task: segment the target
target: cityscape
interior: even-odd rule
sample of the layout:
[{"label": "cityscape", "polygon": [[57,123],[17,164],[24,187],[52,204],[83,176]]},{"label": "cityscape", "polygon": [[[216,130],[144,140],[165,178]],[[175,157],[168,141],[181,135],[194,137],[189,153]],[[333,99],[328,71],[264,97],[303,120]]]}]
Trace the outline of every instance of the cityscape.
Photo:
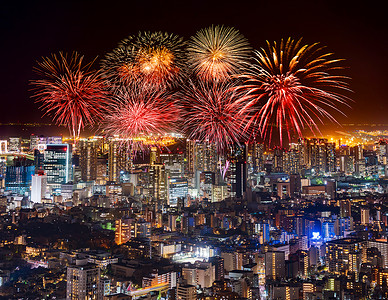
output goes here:
[{"label": "cityscape", "polygon": [[386,283],[388,278],[388,244],[386,235],[387,217],[386,193],[388,186],[388,144],[381,131],[372,132],[359,131],[344,136],[350,141],[365,141],[352,146],[326,138],[304,138],[283,148],[268,148],[262,143],[246,143],[232,148],[225,156],[230,164],[221,170],[215,144],[194,142],[178,135],[164,137],[164,147],[152,146],[149,152],[139,152],[131,158],[119,139],[96,136],[79,139],[75,145],[71,138],[32,135],[28,138],[12,137],[0,141],[1,177],[1,244],[2,248],[1,293],[21,299],[144,299],[275,299],[362,299],[387,297]]},{"label": "cityscape", "polygon": [[158,1],[22,1],[7,1],[0,8],[1,63],[0,80],[1,113],[0,118],[0,300],[363,300],[388,299],[388,131],[386,91],[387,69],[386,8],[379,4],[341,1]]}]

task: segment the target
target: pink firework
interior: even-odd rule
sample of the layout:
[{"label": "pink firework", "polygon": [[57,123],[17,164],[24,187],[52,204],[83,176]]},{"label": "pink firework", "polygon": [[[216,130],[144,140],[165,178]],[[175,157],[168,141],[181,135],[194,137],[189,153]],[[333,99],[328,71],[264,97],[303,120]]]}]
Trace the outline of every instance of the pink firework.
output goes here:
[{"label": "pink firework", "polygon": [[255,109],[255,114],[248,124],[258,128],[265,139],[268,135],[270,140],[274,126],[279,131],[280,143],[283,139],[284,130],[290,139],[291,132],[296,132],[299,136],[303,136],[303,130],[307,127],[313,132],[319,131],[317,123],[323,123],[324,119],[337,122],[328,110],[332,110],[342,113],[336,105],[341,104],[347,104],[348,98],[341,93],[349,90],[347,82],[349,78],[339,75],[338,71],[342,69],[339,64],[341,60],[333,59],[331,53],[323,52],[324,48],[317,43],[310,45],[303,45],[301,39],[297,41],[290,39],[286,41],[281,40],[280,44],[267,42],[268,49],[261,49],[255,52],[255,64],[241,77],[245,82],[240,88],[247,95],[237,103],[242,106],[241,114],[246,114],[248,109]]},{"label": "pink firework", "polygon": [[215,143],[219,152],[223,152],[227,147],[235,143],[239,143],[247,137],[246,127],[247,123],[245,116],[239,114],[240,108],[235,103],[241,96],[231,83],[208,83],[202,82],[196,83],[190,82],[186,88],[182,91],[181,96],[183,128],[189,139],[205,142]]},{"label": "pink firework", "polygon": [[178,118],[179,114],[178,109],[172,100],[170,95],[164,92],[151,90],[138,87],[139,88],[124,89],[119,91],[114,100],[108,109],[105,121],[105,130],[108,134],[118,136],[127,140],[132,140],[141,137],[146,137],[164,135],[171,132],[175,127],[174,125]]},{"label": "pink firework", "polygon": [[41,104],[41,108],[47,115],[51,115],[57,124],[67,126],[71,134],[74,138],[78,138],[82,129],[88,124],[93,124],[102,117],[101,113],[108,102],[109,96],[104,82],[99,73],[90,71],[91,63],[83,65],[83,57],[76,53],[69,56],[60,52],[58,55],[53,54],[51,58],[45,57],[34,70],[44,78],[31,82],[34,86],[33,91],[35,92],[33,96]]}]

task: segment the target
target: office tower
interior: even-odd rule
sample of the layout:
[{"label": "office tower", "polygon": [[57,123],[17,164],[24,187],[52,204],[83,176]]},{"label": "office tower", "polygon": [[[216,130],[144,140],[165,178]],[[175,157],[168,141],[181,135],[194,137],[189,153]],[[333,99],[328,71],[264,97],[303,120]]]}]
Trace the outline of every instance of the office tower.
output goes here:
[{"label": "office tower", "polygon": [[329,241],[326,244],[326,264],[329,268],[329,271],[339,275],[345,274],[349,271],[354,271],[354,262],[357,255],[360,262],[366,262],[366,257],[367,241],[356,239],[344,238],[346,239],[341,239]]},{"label": "office tower", "polygon": [[196,165],[195,167],[196,171],[204,172],[208,171],[216,173],[217,169],[218,158],[216,148],[214,144],[206,143],[196,143],[195,146],[195,152],[194,156],[196,161]]},{"label": "office tower", "polygon": [[150,158],[150,164],[159,163],[160,157],[160,153],[157,147],[151,147]]},{"label": "office tower", "polygon": [[269,251],[265,253],[265,274],[266,278],[275,280],[285,278],[285,252],[283,251]]},{"label": "office tower", "polygon": [[31,201],[35,203],[41,203],[42,198],[44,198],[47,191],[47,176],[42,172],[40,172],[40,173],[32,175],[31,194]]},{"label": "office tower", "polygon": [[81,170],[81,181],[91,181],[96,180],[97,176],[97,144],[95,140],[89,139],[87,140],[81,140],[79,143],[79,148],[80,154],[79,159],[79,163]]},{"label": "office tower", "polygon": [[20,153],[21,151],[21,138],[19,137],[10,137],[9,139],[8,146],[8,150],[9,152]]},{"label": "office tower", "polygon": [[369,223],[369,208],[361,208],[361,225],[368,225]]},{"label": "office tower", "polygon": [[109,181],[114,182],[120,182],[120,172],[128,172],[132,167],[131,150],[130,152],[129,146],[122,143],[119,141],[113,140],[109,142],[108,161],[108,175]]},{"label": "office tower", "polygon": [[326,151],[325,168],[325,172],[336,172],[336,152],[335,143],[330,143],[326,142],[325,145]]},{"label": "office tower", "polygon": [[87,264],[85,265],[72,265],[67,268],[67,286],[66,299],[73,300],[81,300],[88,299],[103,300],[103,290],[101,282],[100,268],[94,264]]},{"label": "office tower", "polygon": [[135,219],[125,218],[117,220],[116,219],[115,226],[115,243],[119,245],[128,242],[131,238],[135,237]]},{"label": "office tower", "polygon": [[30,188],[31,184],[32,176],[35,172],[35,167],[27,164],[30,164],[27,162],[14,162],[13,166],[6,166],[5,183],[5,188],[7,191],[11,191],[20,195],[24,195],[30,192]]},{"label": "office tower", "polygon": [[278,173],[279,173],[283,172],[284,156],[284,149],[280,148],[275,148],[274,150],[272,162],[273,168],[273,172]]},{"label": "office tower", "polygon": [[247,179],[246,150],[246,145],[245,144],[241,145],[236,145],[232,146],[228,155],[228,159],[230,163],[229,169],[227,173],[227,180],[230,185],[230,196],[234,198],[242,198],[246,190]]},{"label": "office tower", "polygon": [[184,284],[178,284],[176,295],[176,299],[179,300],[196,300],[197,298],[197,294],[196,287],[192,285],[186,285],[188,284],[182,285]]},{"label": "office tower", "polygon": [[47,176],[47,184],[50,190],[55,193],[60,193],[61,184],[69,183],[72,179],[72,157],[71,146],[68,144],[48,144],[46,149],[44,152],[44,170]]},{"label": "office tower", "polygon": [[150,166],[149,177],[149,185],[150,195],[153,199],[153,201],[155,201],[159,203],[166,204],[167,200],[166,181],[165,166],[162,164],[157,163]]},{"label": "office tower", "polygon": [[186,198],[188,194],[188,183],[186,178],[169,178],[168,181],[168,192],[169,190],[168,197],[168,204],[171,206],[177,206],[177,202],[178,198]]}]

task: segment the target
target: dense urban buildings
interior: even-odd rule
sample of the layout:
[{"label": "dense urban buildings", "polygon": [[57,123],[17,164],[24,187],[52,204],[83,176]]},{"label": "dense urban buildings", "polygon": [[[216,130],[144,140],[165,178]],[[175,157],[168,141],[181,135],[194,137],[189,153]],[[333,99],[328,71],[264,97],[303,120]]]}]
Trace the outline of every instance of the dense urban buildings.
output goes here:
[{"label": "dense urban buildings", "polygon": [[163,146],[157,144],[133,153],[118,139],[95,136],[74,141],[59,137],[9,137],[0,141],[0,173],[1,182],[0,209],[0,296],[24,299],[309,299],[388,299],[388,251],[387,232],[388,144],[383,133],[375,134],[358,131],[341,140],[334,138],[303,138],[282,148],[256,143],[236,145],[222,155],[218,154],[213,144],[188,140],[181,136],[163,137]]}]

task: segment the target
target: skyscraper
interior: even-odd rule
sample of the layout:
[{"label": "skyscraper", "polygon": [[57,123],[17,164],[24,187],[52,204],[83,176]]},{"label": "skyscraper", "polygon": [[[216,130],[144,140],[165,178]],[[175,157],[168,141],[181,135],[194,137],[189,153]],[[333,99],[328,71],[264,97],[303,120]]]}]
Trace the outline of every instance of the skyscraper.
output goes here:
[{"label": "skyscraper", "polygon": [[81,180],[84,181],[89,181],[96,180],[97,174],[97,145],[95,140],[89,139],[87,140],[81,140],[79,144],[80,150],[80,160],[81,176]]},{"label": "skyscraper", "polygon": [[44,198],[47,190],[47,176],[43,173],[42,172],[37,174],[32,175],[31,194],[31,201],[35,203],[41,203],[42,198]]},{"label": "skyscraper", "polygon": [[69,144],[49,144],[44,152],[44,170],[47,176],[47,183],[50,190],[55,193],[60,193],[61,184],[65,184],[72,180],[72,175],[71,154],[72,156],[71,147]]}]

